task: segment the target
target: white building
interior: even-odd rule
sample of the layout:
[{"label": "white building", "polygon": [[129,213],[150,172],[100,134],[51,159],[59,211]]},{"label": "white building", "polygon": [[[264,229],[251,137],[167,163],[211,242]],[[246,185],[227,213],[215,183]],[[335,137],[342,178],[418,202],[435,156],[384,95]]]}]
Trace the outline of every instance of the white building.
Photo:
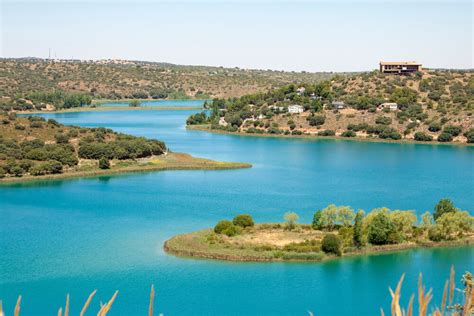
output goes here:
[{"label": "white building", "polygon": [[381,104],[382,109],[383,108],[387,108],[391,110],[389,111],[394,111],[398,110],[398,104],[396,103],[392,103],[389,102]]},{"label": "white building", "polygon": [[347,106],[346,105],[343,101],[333,101],[332,104],[333,108],[336,109],[343,109]]},{"label": "white building", "polygon": [[304,107],[300,105],[292,105],[288,106],[288,112],[291,113],[303,113],[304,111]]},{"label": "white building", "polygon": [[306,90],[305,87],[300,87],[297,89],[297,93],[300,95],[303,95],[304,94]]}]

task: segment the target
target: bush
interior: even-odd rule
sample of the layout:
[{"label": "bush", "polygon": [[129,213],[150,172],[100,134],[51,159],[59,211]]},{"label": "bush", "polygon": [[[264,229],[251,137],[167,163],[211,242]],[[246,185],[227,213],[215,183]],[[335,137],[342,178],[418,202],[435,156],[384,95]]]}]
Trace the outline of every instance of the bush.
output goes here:
[{"label": "bush", "polygon": [[62,133],[58,133],[55,135],[56,143],[61,144],[67,144],[69,141],[69,137],[66,135]]},{"label": "bush", "polygon": [[16,177],[21,177],[23,175],[24,171],[19,165],[17,165],[13,166],[10,170],[10,173]]},{"label": "bush", "polygon": [[375,124],[390,125],[392,123],[392,119],[389,117],[382,116],[378,116],[375,121],[377,123]]},{"label": "bush", "polygon": [[429,240],[436,242],[443,240],[443,234],[441,229],[438,225],[434,225],[428,229],[428,236]]},{"label": "bush", "polygon": [[463,134],[467,139],[467,143],[474,143],[474,128],[471,129]]},{"label": "bush", "polygon": [[321,136],[335,136],[335,131],[333,130],[326,130],[318,132],[318,134],[316,135]]},{"label": "bush", "polygon": [[454,137],[458,136],[462,131],[462,128],[459,126],[448,125],[443,129],[443,133],[447,133],[452,135]]},{"label": "bush", "polygon": [[30,127],[33,128],[42,128],[43,126],[42,122],[40,121],[33,121],[30,123]]},{"label": "bush", "polygon": [[214,228],[214,232],[218,234],[222,234],[225,230],[232,226],[234,226],[233,223],[227,220],[222,220],[218,222]]},{"label": "bush", "polygon": [[433,122],[429,125],[428,130],[432,132],[437,132],[441,130],[441,126],[442,127],[440,122]]},{"label": "bush", "polygon": [[433,139],[433,137],[423,132],[416,132],[414,135],[414,140],[417,141],[432,141]]},{"label": "bush", "polygon": [[391,239],[391,234],[395,233],[395,225],[387,215],[383,213],[378,213],[373,219],[370,223],[368,227],[368,240],[371,244],[378,245],[382,245],[390,243]]},{"label": "bush", "polygon": [[451,134],[444,132],[443,132],[438,136],[437,140],[440,142],[449,142],[453,140],[453,136]]},{"label": "bush", "polygon": [[356,133],[354,131],[348,130],[344,132],[341,135],[341,137],[356,137]]},{"label": "bush", "polygon": [[99,168],[102,169],[110,169],[110,163],[108,159],[104,157],[101,157],[99,160]]},{"label": "bush", "polygon": [[323,125],[325,122],[325,116],[319,115],[314,115],[316,116],[311,116],[307,117],[307,121],[308,121],[310,126],[316,126]]},{"label": "bush", "polygon": [[331,253],[341,257],[342,254],[342,244],[341,240],[337,235],[333,234],[326,234],[322,240],[322,244],[321,249],[326,253]]},{"label": "bush", "polygon": [[129,106],[132,107],[139,107],[141,104],[139,100],[132,100],[129,102]]},{"label": "bush", "polygon": [[239,226],[243,228],[247,227],[251,227],[254,226],[254,222],[252,217],[250,215],[246,214],[240,214],[242,215],[237,215],[233,220],[233,224],[237,226]]},{"label": "bush", "polygon": [[18,130],[25,130],[25,126],[23,124],[17,123],[15,125],[15,129]]}]

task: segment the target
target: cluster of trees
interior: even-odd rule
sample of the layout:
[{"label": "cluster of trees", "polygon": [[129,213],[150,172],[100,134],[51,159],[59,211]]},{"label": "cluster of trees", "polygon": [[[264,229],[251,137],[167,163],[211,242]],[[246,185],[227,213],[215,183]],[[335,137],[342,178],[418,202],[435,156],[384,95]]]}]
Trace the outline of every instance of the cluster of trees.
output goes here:
[{"label": "cluster of trees", "polygon": [[[376,125],[368,125],[367,123],[353,124],[348,124],[346,132],[340,136],[348,137],[352,137],[356,136],[355,132],[360,131],[364,131],[368,134],[372,135],[376,135],[382,139],[390,139],[397,140],[401,139],[401,134],[393,128],[386,125],[391,123],[391,118],[379,117]],[[384,123],[378,123],[382,121]],[[390,119],[390,121],[386,119]]]},{"label": "cluster of trees", "polygon": [[[109,159],[131,159],[147,157],[154,155],[160,155],[166,152],[166,147],[163,142],[122,134],[118,134],[109,129],[101,128],[89,128],[65,127],[53,119],[45,120],[44,118],[31,116],[27,119],[18,119],[13,116],[9,118],[5,117],[1,120],[0,129],[12,125],[21,132],[15,138],[0,136],[0,178],[7,175],[19,177],[28,174],[35,176],[49,174],[62,173],[64,169],[76,166],[81,158],[98,160],[99,168],[104,169],[110,168]],[[46,139],[36,138],[29,140],[22,140],[31,132],[25,129],[29,121],[30,128],[42,129],[39,134]],[[78,138],[79,142],[70,142],[70,138]]]},{"label": "cluster of trees", "polygon": [[90,105],[92,101],[92,95],[85,93],[72,93],[66,92],[62,90],[53,90],[55,91],[45,92],[39,91],[28,94],[27,99],[31,100],[35,104],[43,103],[47,103],[52,104],[57,108],[68,108],[81,107],[86,105]]},{"label": "cluster of trees", "polygon": [[242,230],[248,227],[253,227],[254,223],[253,219],[250,215],[246,214],[236,215],[232,221],[222,220],[217,223],[214,228],[214,232],[218,234],[224,234],[230,237],[234,236],[242,232]]},{"label": "cluster of trees", "polygon": [[161,155],[165,153],[166,147],[162,141],[148,139],[141,137],[136,137],[128,135],[118,134],[115,139],[107,142],[98,140],[95,138],[87,137],[80,140],[78,154],[80,158],[91,159],[99,159],[103,158],[124,160],[125,159],[132,159],[148,157],[154,155]]}]

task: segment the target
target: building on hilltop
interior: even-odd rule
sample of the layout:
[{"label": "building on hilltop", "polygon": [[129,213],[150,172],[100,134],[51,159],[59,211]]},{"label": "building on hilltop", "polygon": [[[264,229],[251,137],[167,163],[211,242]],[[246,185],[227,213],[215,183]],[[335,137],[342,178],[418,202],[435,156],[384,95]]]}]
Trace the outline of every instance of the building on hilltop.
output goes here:
[{"label": "building on hilltop", "polygon": [[388,102],[380,104],[379,108],[384,109],[389,109],[390,111],[394,111],[398,110],[398,104],[396,103],[391,102]]},{"label": "building on hilltop", "polygon": [[412,73],[420,71],[422,71],[422,65],[419,63],[413,61],[409,62],[385,62],[381,61],[380,64],[380,72],[384,73],[393,74],[401,74]]}]

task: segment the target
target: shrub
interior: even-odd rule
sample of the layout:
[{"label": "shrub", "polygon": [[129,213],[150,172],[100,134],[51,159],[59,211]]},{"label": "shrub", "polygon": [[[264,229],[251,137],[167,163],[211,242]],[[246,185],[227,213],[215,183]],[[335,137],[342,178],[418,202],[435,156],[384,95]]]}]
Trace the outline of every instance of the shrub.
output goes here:
[{"label": "shrub", "polygon": [[443,234],[441,229],[438,225],[434,225],[430,227],[428,231],[428,236],[429,240],[436,242],[443,240]]},{"label": "shrub", "polygon": [[129,106],[132,107],[139,107],[141,104],[139,100],[132,100],[129,102]]},{"label": "shrub", "polygon": [[457,136],[462,132],[462,128],[459,126],[448,125],[443,129],[443,133],[447,133],[450,134],[455,137],[456,136]]},{"label": "shrub", "polygon": [[318,132],[318,134],[316,135],[321,136],[335,136],[335,131],[333,130],[325,130]]},{"label": "shrub", "polygon": [[375,124],[390,125],[392,123],[392,119],[389,117],[382,116],[378,116],[375,121],[377,123]]},{"label": "shrub", "polygon": [[354,131],[348,130],[344,132],[340,135],[343,137],[355,137],[356,135],[356,133]]},{"label": "shrub", "polygon": [[33,128],[42,128],[43,126],[42,122],[40,121],[33,121],[30,123],[30,127]]},{"label": "shrub", "polygon": [[331,253],[341,257],[342,254],[342,244],[341,240],[337,235],[333,234],[329,233],[331,234],[327,234],[323,237],[322,242],[321,249],[326,253]]},{"label": "shrub", "polygon": [[214,228],[214,232],[218,234],[222,234],[224,231],[225,230],[232,226],[234,226],[233,223],[227,220],[222,220],[218,222]]},{"label": "shrub", "polygon": [[433,122],[429,125],[428,130],[432,132],[437,132],[441,130],[441,126],[442,127],[440,122]]},{"label": "shrub", "polygon": [[321,216],[322,218],[322,212],[323,211],[319,210],[314,214],[312,224],[312,228],[318,230],[322,229]]},{"label": "shrub", "polygon": [[311,116],[307,117],[307,121],[308,121],[310,126],[316,126],[323,125],[325,122],[325,116],[319,115],[314,115],[316,116]]},{"label": "shrub", "polygon": [[417,141],[432,141],[433,139],[433,137],[423,132],[416,132],[414,135],[414,140]]},{"label": "shrub", "polygon": [[437,140],[440,142],[449,142],[453,140],[453,136],[451,134],[444,132],[443,132],[438,136]]},{"label": "shrub", "polygon": [[287,223],[287,228],[288,230],[292,230],[295,226],[296,222],[298,221],[299,217],[296,213],[292,212],[286,212],[284,216],[284,219]]},{"label": "shrub", "polygon": [[24,171],[19,165],[17,165],[13,166],[10,170],[10,173],[16,177],[21,177],[23,175]]},{"label": "shrub", "polygon": [[232,224],[222,231],[222,233],[230,237],[234,236],[240,233],[242,228],[238,226],[236,226]]},{"label": "shrub", "polygon": [[15,129],[18,130],[25,130],[25,126],[23,124],[17,123],[15,125]]},{"label": "shrub", "polygon": [[240,214],[242,215],[237,215],[233,220],[233,224],[244,228],[246,227],[250,227],[254,226],[254,222],[252,217],[250,215],[246,214]]},{"label": "shrub", "polygon": [[378,245],[382,245],[390,243],[390,236],[395,230],[395,226],[387,214],[383,213],[378,213],[373,219],[370,223],[368,227],[368,240],[371,244]]},{"label": "shrub", "polygon": [[108,159],[104,157],[101,157],[99,160],[99,168],[102,169],[110,169],[110,163]]},{"label": "shrub", "polygon": [[473,128],[469,130],[463,134],[467,139],[467,142],[470,143],[474,143],[474,128]]},{"label": "shrub", "polygon": [[57,133],[55,136],[56,142],[59,144],[67,144],[69,141],[69,137],[66,135],[62,133]]}]

